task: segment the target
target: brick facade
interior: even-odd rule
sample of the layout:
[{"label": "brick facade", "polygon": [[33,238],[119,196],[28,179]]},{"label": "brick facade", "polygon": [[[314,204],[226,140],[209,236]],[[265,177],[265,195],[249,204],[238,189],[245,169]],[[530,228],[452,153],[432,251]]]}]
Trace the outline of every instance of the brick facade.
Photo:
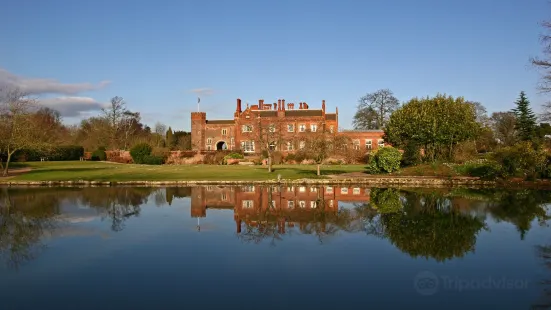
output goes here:
[{"label": "brick facade", "polygon": [[[284,152],[294,152],[304,146],[303,140],[322,134],[335,137],[340,136],[346,137],[350,147],[368,151],[376,149],[383,144],[383,130],[357,131],[339,131],[338,114],[338,108],[332,113],[326,113],[325,100],[322,101],[321,109],[311,109],[306,102],[301,102],[297,105],[280,100],[276,103],[267,104],[261,99],[256,105],[246,106],[243,110],[241,100],[237,98],[236,109],[233,119],[223,120],[207,120],[205,112],[191,112],[191,123],[192,149],[198,151],[220,150],[224,149],[235,150],[242,150],[246,153],[258,153],[262,150],[258,143],[270,143],[274,149]],[[268,134],[267,128],[273,128]],[[278,141],[269,142],[269,139]]]}]

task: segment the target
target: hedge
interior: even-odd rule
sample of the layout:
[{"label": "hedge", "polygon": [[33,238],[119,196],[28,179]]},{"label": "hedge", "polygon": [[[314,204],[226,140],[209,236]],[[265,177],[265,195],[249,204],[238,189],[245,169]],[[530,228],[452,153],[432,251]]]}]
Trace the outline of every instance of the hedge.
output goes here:
[{"label": "hedge", "polygon": [[16,151],[13,156],[14,160],[21,161],[40,161],[41,158],[45,157],[52,161],[62,161],[79,160],[84,154],[84,149],[82,146],[70,145],[65,146],[59,146],[50,151],[42,151],[29,149],[25,150]]}]

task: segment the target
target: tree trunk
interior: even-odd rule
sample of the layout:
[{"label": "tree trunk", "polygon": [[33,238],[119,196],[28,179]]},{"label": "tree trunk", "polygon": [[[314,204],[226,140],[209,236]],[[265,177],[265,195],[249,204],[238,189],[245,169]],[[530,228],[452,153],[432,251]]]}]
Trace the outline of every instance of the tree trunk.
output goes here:
[{"label": "tree trunk", "polygon": [[317,176],[320,176],[320,166],[318,163],[317,168]]},{"label": "tree trunk", "polygon": [[9,153],[8,151],[7,159],[6,160],[6,164],[4,168],[3,176],[6,177],[8,176],[9,162],[10,164],[11,157],[13,153]]},{"label": "tree trunk", "polygon": [[268,172],[271,173],[272,171],[272,155],[273,154],[269,153],[268,160]]}]

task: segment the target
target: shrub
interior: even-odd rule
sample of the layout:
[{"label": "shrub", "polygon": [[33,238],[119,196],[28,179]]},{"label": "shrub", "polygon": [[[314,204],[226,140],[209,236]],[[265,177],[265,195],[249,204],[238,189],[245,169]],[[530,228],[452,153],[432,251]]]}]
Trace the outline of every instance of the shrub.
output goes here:
[{"label": "shrub", "polygon": [[510,147],[506,147],[498,150],[491,155],[491,157],[496,163],[500,165],[502,176],[507,177],[522,176],[526,178],[533,178],[544,175],[548,164],[545,152],[539,149],[534,149],[530,142],[520,142]]},{"label": "shrub", "polygon": [[141,158],[141,164],[152,165],[161,165],[164,163],[164,159],[162,156],[150,155],[146,155]]},{"label": "shrub", "polygon": [[493,180],[501,176],[502,170],[500,165],[494,161],[488,160],[471,160],[473,161],[468,161],[461,165],[455,165],[453,168],[460,174],[474,177],[478,177],[485,180]]},{"label": "shrub", "polygon": [[132,147],[130,151],[130,154],[132,158],[134,163],[138,164],[142,164],[144,160],[144,157],[147,156],[151,155],[152,149],[152,148],[149,144],[145,143],[139,143]]},{"label": "shrub", "polygon": [[466,141],[459,143],[455,146],[453,156],[453,160],[456,162],[461,163],[466,162],[470,160],[476,159],[478,152],[477,153],[476,143],[472,141]]},{"label": "shrub", "polygon": [[308,155],[305,151],[299,151],[295,153],[295,161],[298,163],[302,162],[307,159],[310,159],[309,153]]},{"label": "shrub", "polygon": [[262,154],[261,152],[262,158],[268,158],[269,156],[268,151],[266,150],[262,150]]},{"label": "shrub", "polygon": [[296,159],[296,158],[295,154],[291,153],[289,154],[287,154],[286,158],[285,156],[285,160],[286,162],[295,161]]},{"label": "shrub", "polygon": [[48,157],[48,160],[53,161],[60,161],[79,160],[81,156],[84,156],[84,149],[82,146],[72,145],[67,145],[65,146],[59,146],[49,151],[41,151],[30,149],[21,150],[14,153],[14,157],[19,161],[40,161],[40,157]]},{"label": "shrub", "polygon": [[282,163],[283,159],[283,156],[281,152],[276,151],[272,153],[272,164],[278,165]]},{"label": "shrub", "polygon": [[156,147],[152,149],[151,155],[154,156],[161,157],[163,160],[163,162],[166,162],[171,153],[170,154],[170,149],[165,147]]},{"label": "shrub", "polygon": [[377,149],[374,153],[371,153],[369,159],[367,169],[368,172],[373,174],[380,173],[390,173],[399,170],[402,157],[402,153],[397,149],[389,146],[385,146],[385,147]]},{"label": "shrub", "polygon": [[96,161],[105,161],[107,158],[106,152],[103,150],[98,149],[92,153],[91,160]]}]

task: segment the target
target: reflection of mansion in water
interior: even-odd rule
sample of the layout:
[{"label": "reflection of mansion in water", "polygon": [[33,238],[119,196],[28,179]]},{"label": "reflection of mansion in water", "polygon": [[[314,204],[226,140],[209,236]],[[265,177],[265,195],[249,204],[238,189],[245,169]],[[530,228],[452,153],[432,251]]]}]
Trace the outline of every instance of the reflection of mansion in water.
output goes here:
[{"label": "reflection of mansion in water", "polygon": [[238,234],[241,230],[241,223],[244,222],[249,225],[257,225],[268,220],[271,216],[272,221],[277,218],[278,223],[292,227],[297,223],[306,223],[322,211],[328,214],[337,214],[340,202],[364,203],[370,201],[369,188],[353,187],[309,186],[280,186],[270,187],[252,186],[230,187],[207,186],[205,187],[192,187],[191,192],[191,216],[198,218],[206,217],[207,209],[233,209]]}]

